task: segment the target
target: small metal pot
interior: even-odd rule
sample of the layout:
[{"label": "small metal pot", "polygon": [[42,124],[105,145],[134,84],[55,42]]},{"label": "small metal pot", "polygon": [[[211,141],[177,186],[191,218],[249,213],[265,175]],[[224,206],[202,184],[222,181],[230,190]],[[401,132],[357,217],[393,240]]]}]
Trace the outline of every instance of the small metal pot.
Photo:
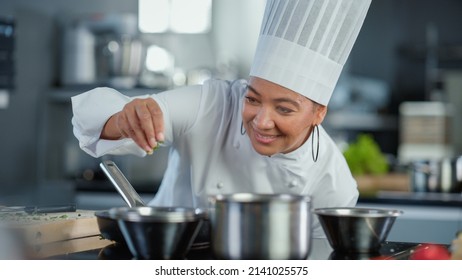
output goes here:
[{"label": "small metal pot", "polygon": [[410,171],[411,189],[415,192],[417,192],[462,193],[462,156],[453,158],[447,158],[440,160],[424,160],[412,162]]},{"label": "small metal pot", "polygon": [[238,193],[227,195],[219,195],[211,197],[212,209],[210,213],[211,219],[211,229],[212,249],[216,259],[307,259],[310,251],[311,239],[311,224],[312,218],[310,197],[285,194],[262,194]]}]

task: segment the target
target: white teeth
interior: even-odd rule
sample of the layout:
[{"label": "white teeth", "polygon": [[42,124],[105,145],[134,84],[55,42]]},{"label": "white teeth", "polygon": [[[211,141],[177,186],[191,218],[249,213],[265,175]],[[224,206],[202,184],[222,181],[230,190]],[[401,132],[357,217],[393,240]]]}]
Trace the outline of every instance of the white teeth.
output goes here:
[{"label": "white teeth", "polygon": [[276,137],[274,136],[265,136],[257,133],[258,137],[265,139],[272,139]]}]

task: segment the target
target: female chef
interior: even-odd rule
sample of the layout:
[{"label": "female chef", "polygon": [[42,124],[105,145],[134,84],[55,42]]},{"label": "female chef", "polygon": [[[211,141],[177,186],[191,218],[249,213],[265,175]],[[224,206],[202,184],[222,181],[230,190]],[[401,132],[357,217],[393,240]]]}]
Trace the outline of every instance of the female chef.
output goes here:
[{"label": "female chef", "polygon": [[[175,89],[156,94],[131,98],[109,88],[97,88],[72,98],[74,132],[82,149],[96,158],[108,154],[132,154],[143,156],[150,153],[161,142],[170,148],[168,165],[158,192],[149,205],[206,207],[209,195],[221,193],[247,192],[262,193],[291,193],[311,196],[313,207],[355,206],[358,196],[357,186],[340,151],[321,125],[327,111],[327,105],[344,64],[359,33],[371,0],[343,0],[335,1],[313,0],[268,0],[254,59],[248,80],[227,81],[212,79],[203,84]],[[324,233],[316,219],[313,225],[313,237],[323,237]]]}]

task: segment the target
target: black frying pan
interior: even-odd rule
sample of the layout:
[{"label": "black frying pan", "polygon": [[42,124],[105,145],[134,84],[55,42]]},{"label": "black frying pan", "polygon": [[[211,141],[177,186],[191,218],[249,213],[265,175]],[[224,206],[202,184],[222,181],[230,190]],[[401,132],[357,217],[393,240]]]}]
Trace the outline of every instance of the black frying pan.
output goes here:
[{"label": "black frying pan", "polygon": [[96,215],[98,227],[102,237],[105,239],[115,241],[116,243],[125,244],[125,240],[120,230],[116,220],[111,218],[110,218],[108,210],[101,210],[103,211],[99,211],[95,212],[95,217]]},{"label": "black frying pan", "polygon": [[[141,207],[146,205],[133,187],[114,162],[109,160],[101,162],[100,166],[106,175],[110,180],[129,207]],[[125,240],[122,233],[119,228],[117,220],[110,217],[109,210],[104,210],[95,212],[95,216],[97,217],[97,223],[101,234],[103,238],[114,241],[121,244],[126,244]],[[207,217],[190,249],[202,249],[210,247],[210,222],[207,214]]]}]

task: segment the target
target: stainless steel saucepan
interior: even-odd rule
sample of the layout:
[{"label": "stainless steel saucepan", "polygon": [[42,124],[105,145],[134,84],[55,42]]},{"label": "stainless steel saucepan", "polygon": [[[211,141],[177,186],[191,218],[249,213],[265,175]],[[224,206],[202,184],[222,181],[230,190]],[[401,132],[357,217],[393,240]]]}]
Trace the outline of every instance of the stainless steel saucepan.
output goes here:
[{"label": "stainless steel saucepan", "polygon": [[287,194],[265,194],[238,193],[226,195],[210,196],[213,211],[211,211],[211,232],[213,253],[217,259],[307,259],[310,251],[311,241],[311,228],[312,218],[311,201],[309,196],[303,196]]},{"label": "stainless steel saucepan", "polygon": [[452,158],[446,158],[439,160],[421,160],[412,162],[410,171],[411,189],[415,192],[426,192],[449,193],[462,193],[462,156]]}]

